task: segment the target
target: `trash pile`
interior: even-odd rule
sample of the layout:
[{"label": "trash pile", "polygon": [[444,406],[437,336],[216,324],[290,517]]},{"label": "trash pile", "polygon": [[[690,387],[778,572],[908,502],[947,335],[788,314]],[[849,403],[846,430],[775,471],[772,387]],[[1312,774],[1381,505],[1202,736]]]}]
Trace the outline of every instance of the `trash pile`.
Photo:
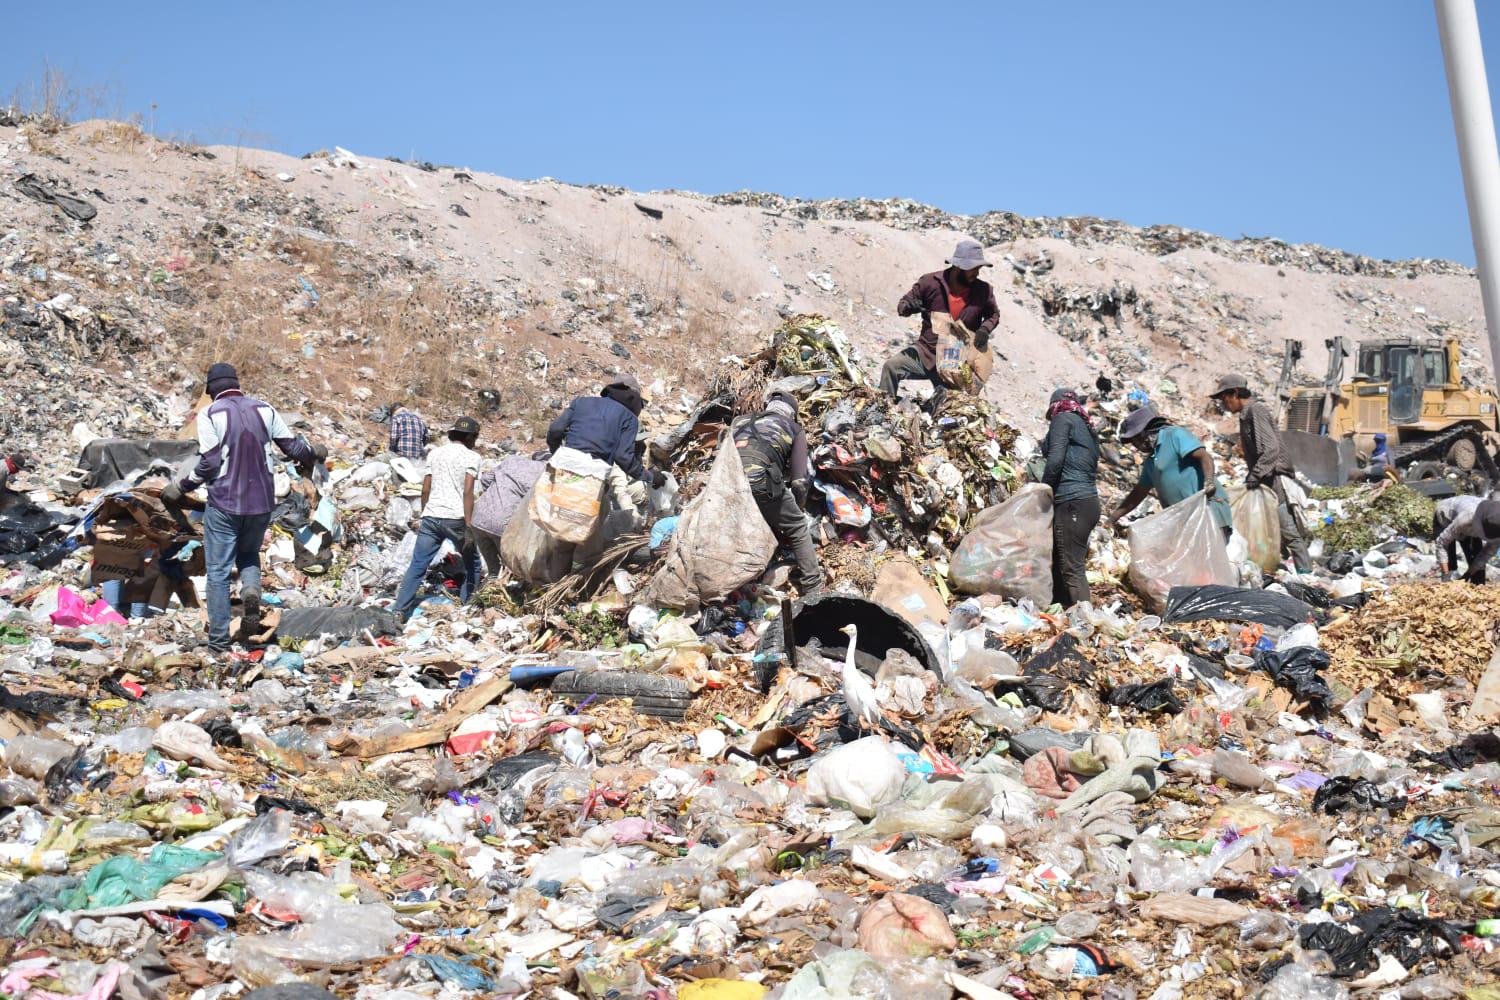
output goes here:
[{"label": "trash pile", "polygon": [[[389,611],[391,591],[413,556],[422,467],[381,453],[385,427],[335,413],[286,414],[290,424],[331,449],[326,469],[278,468],[260,627],[225,658],[202,656],[200,512],[162,501],[160,486],[193,460],[186,377],[172,396],[104,377],[97,358],[154,315],[60,301],[63,278],[31,248],[0,243],[6,280],[0,431],[47,456],[0,489],[0,927],[0,991],[13,998],[458,1000],[467,997],[837,998],[1242,997],[1493,997],[1500,921],[1500,678],[1494,589],[1431,580],[1430,511],[1396,488],[1313,497],[1301,509],[1322,527],[1316,573],[1291,574],[1265,542],[1222,545],[1201,498],[1135,519],[1128,540],[1096,530],[1088,569],[1095,599],[1066,611],[1051,605],[1050,493],[1024,467],[1036,449],[979,399],[960,392],[883,397],[836,324],[815,315],[788,318],[756,354],[733,361],[671,422],[664,398],[647,407],[652,462],[681,486],[652,496],[650,524],[540,588],[500,578],[463,604],[451,548],[428,567],[426,600],[408,622]],[[812,446],[817,533],[830,591],[795,600],[744,497],[745,474],[721,436],[775,386],[793,393]],[[1179,231],[1016,219],[1026,233],[1158,247],[1204,244]],[[1268,241],[1222,241],[1218,251],[1351,273],[1383,273],[1375,261]],[[1108,500],[1135,484],[1134,464],[1101,420]],[[16,194],[71,219],[83,192],[36,177]],[[153,302],[193,294],[172,259],[141,273]],[[1104,321],[1135,304],[1058,289],[1058,307]],[[313,227],[316,202],[251,188],[273,215]],[[843,217],[931,219],[920,206],[848,203]],[[127,269],[111,249],[79,242],[72,271]],[[286,288],[290,315],[328,310],[330,291]],[[305,169],[362,171],[340,150]],[[229,226],[208,243],[261,245]],[[695,592],[670,602],[664,584],[687,580]]]},{"label": "trash pile", "polygon": [[1363,551],[1396,537],[1424,537],[1432,532],[1434,504],[1432,500],[1406,485],[1383,481],[1375,486],[1352,486],[1315,489],[1312,498],[1327,503],[1329,509],[1314,531],[1314,537],[1322,541],[1329,551]]},{"label": "trash pile", "polygon": [[650,445],[680,475],[690,503],[727,423],[776,384],[797,393],[825,503],[832,593],[791,601],[773,571],[686,615],[648,601],[661,563],[620,564],[571,598],[493,583],[467,606],[442,586],[458,567],[434,564],[437,592],[405,626],[381,606],[408,557],[418,466],[348,450],[307,480],[283,468],[267,570],[265,631],[223,664],[199,657],[195,512],[161,503],[159,472],[179,461],[168,445],[93,446],[88,473],[105,481],[40,514],[75,543],[46,568],[18,560],[0,585],[0,932],[16,941],[0,974],[10,996],[295,996],[820,997],[1262,996],[1459,996],[1493,977],[1500,912],[1500,813],[1491,791],[1500,783],[1500,667],[1491,666],[1500,603],[1487,588],[1427,582],[1361,563],[1340,575],[1279,572],[1273,589],[1240,588],[1234,569],[1181,556],[1218,531],[1191,502],[1139,521],[1113,590],[1066,612],[1051,608],[1045,486],[1021,484],[1016,434],[969,396],[890,402],[869,391],[836,325],[798,316]]},{"label": "trash pile", "polygon": [[1007,497],[1019,484],[1019,467],[1012,452],[1018,434],[982,398],[952,391],[924,410],[918,395],[896,401],[872,387],[842,331],[823,316],[805,315],[790,319],[773,333],[765,350],[750,358],[724,366],[687,419],[651,439],[651,454],[686,484],[694,470],[706,467],[720,437],[734,417],[757,410],[769,391],[780,388],[798,397],[800,421],[808,434],[815,489],[824,499],[823,537],[849,543],[873,542],[879,551],[891,548],[939,556],[962,540],[977,513]]},{"label": "trash pile", "polygon": [[1247,237],[1232,239],[1171,225],[1157,225],[1144,228],[1097,217],[1031,217],[998,210],[973,216],[955,215],[909,199],[845,199],[807,200],[766,193],[743,191],[706,197],[713,204],[753,206],[772,214],[807,220],[873,221],[901,230],[939,229],[967,233],[987,246],[1006,244],[1022,239],[1056,238],[1084,247],[1106,245],[1131,247],[1160,257],[1186,249],[1204,249],[1231,260],[1250,261],[1280,267],[1292,267],[1316,273],[1355,274],[1378,277],[1414,277],[1421,274],[1469,274],[1470,270],[1451,261],[1426,259],[1399,261],[1382,260],[1311,244],[1294,244],[1277,238]]}]

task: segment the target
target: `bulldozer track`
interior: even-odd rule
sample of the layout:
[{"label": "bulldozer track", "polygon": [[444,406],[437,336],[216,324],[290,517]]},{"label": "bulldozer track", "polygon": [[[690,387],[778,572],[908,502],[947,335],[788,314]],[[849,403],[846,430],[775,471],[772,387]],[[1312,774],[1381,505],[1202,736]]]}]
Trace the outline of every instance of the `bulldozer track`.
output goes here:
[{"label": "bulldozer track", "polygon": [[1398,447],[1391,452],[1392,465],[1397,469],[1404,471],[1416,462],[1430,460],[1446,464],[1447,453],[1455,441],[1467,438],[1475,443],[1477,454],[1476,468],[1482,470],[1493,482],[1500,479],[1500,471],[1484,442],[1482,432],[1472,426],[1462,425],[1428,438]]}]

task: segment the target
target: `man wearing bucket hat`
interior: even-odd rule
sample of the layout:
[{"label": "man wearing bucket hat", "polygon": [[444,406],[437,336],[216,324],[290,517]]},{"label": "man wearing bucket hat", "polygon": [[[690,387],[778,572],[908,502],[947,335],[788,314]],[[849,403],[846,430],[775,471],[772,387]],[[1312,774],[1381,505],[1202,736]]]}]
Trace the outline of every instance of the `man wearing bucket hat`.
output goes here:
[{"label": "man wearing bucket hat", "polygon": [[1202,491],[1208,498],[1210,511],[1227,539],[1231,532],[1231,515],[1226,495],[1217,480],[1212,456],[1197,437],[1184,428],[1174,425],[1149,404],[1131,411],[1122,421],[1117,434],[1123,442],[1136,448],[1144,456],[1138,482],[1110,513],[1110,519],[1118,531],[1122,519],[1132,511],[1154,490],[1163,508],[1182,502]]},{"label": "man wearing bucket hat", "polygon": [[1288,500],[1289,492],[1297,490],[1290,461],[1283,448],[1273,415],[1265,404],[1254,398],[1244,375],[1230,372],[1220,379],[1210,396],[1224,413],[1238,415],[1241,447],[1247,467],[1246,489],[1273,489],[1277,500],[1283,556],[1290,555],[1298,573],[1308,572],[1312,565],[1298,512]]},{"label": "man wearing bucket hat", "polygon": [[460,591],[461,600],[467,600],[479,583],[481,572],[477,549],[466,528],[473,520],[476,482],[480,471],[480,457],[474,450],[480,431],[479,423],[471,417],[460,416],[448,433],[448,441],[428,454],[428,471],[423,481],[421,512],[413,558],[398,589],[393,608],[404,619],[409,618],[419,603],[420,589],[427,572],[445,542],[450,542],[458,551],[464,567],[464,581]]},{"label": "man wearing bucket hat", "polygon": [[1434,517],[1434,528],[1441,527],[1435,541],[1439,573],[1445,577],[1457,568],[1455,548],[1461,546],[1468,565],[1462,578],[1466,583],[1485,584],[1487,565],[1500,549],[1500,502],[1464,496],[1451,498],[1438,504]]},{"label": "man wearing bucket hat", "polygon": [[895,397],[900,381],[926,380],[941,388],[937,375],[937,336],[932,320],[932,313],[947,314],[975,333],[975,346],[984,350],[999,319],[998,308],[992,286],[978,277],[981,268],[990,266],[979,243],[965,238],[958,243],[944,270],[923,275],[897,304],[897,314],[903,317],[921,314],[922,328],[916,344],[903,350],[887,361],[882,370],[880,384],[881,390]]}]

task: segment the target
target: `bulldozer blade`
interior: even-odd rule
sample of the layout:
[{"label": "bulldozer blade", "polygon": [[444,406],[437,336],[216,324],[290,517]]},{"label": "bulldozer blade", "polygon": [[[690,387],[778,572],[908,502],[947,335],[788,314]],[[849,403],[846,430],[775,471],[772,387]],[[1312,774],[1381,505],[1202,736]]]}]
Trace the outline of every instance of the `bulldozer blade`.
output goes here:
[{"label": "bulldozer blade", "polygon": [[1339,486],[1347,482],[1348,475],[1354,464],[1354,446],[1352,440],[1338,440],[1325,436],[1295,431],[1283,430],[1281,434],[1282,444],[1296,471],[1317,486]]}]

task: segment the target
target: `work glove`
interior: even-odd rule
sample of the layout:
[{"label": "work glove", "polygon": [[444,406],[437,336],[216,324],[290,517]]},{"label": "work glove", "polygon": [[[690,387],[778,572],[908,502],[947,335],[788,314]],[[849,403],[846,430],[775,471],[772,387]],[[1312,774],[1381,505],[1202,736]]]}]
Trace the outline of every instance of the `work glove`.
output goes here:
[{"label": "work glove", "polygon": [[645,482],[653,489],[660,489],[665,486],[667,480],[665,473],[658,469],[646,469],[645,476]]},{"label": "work glove", "polygon": [[798,506],[805,506],[808,497],[810,483],[806,480],[796,480],[791,485],[791,491]]},{"label": "work glove", "polygon": [[321,464],[326,462],[329,454],[327,445],[320,443],[313,445],[313,452],[316,463]]},{"label": "work glove", "polygon": [[984,331],[980,331],[975,333],[974,347],[980,351],[986,351],[989,345],[990,336],[989,332]]},{"label": "work glove", "polygon": [[28,453],[23,451],[14,453],[5,458],[12,472],[19,472],[29,467],[34,462],[34,458]]},{"label": "work glove", "polygon": [[165,503],[176,505],[181,505],[184,499],[184,492],[180,484],[175,481],[169,481],[161,490],[159,495],[161,500]]}]

